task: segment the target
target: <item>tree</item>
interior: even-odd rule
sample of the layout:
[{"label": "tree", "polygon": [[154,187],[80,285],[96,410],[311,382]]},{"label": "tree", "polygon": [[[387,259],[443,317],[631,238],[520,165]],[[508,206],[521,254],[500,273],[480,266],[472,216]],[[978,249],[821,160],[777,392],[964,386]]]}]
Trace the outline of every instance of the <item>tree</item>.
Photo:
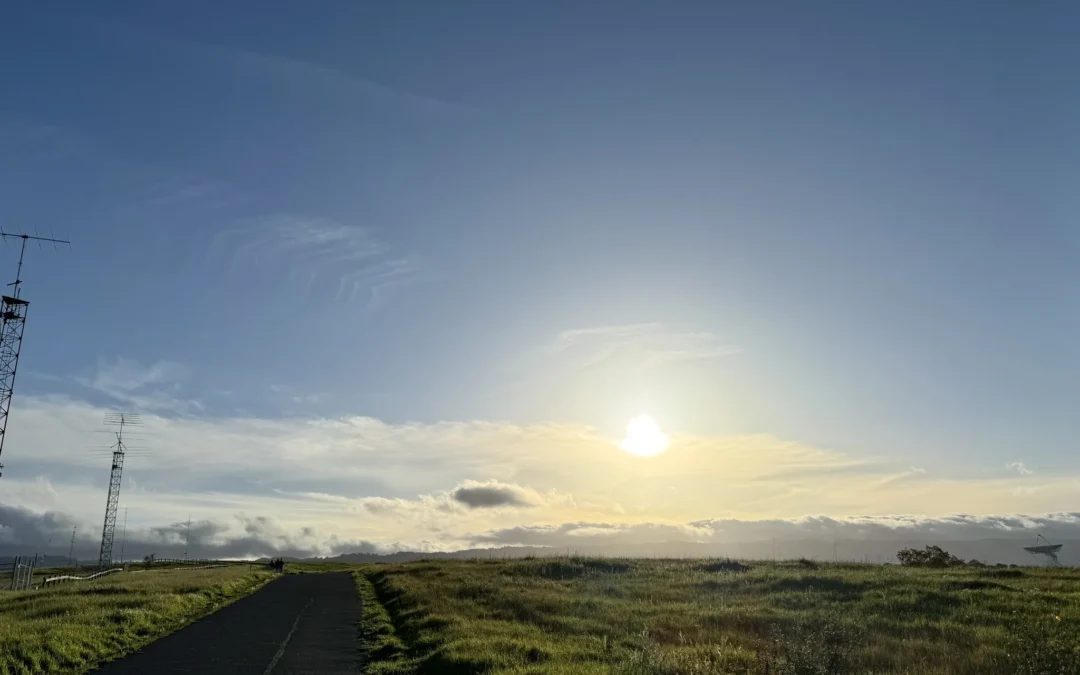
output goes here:
[{"label": "tree", "polygon": [[911,548],[903,549],[897,553],[897,558],[901,565],[915,567],[944,568],[948,567],[961,566],[965,564],[963,560],[937,546],[931,545],[922,550]]}]

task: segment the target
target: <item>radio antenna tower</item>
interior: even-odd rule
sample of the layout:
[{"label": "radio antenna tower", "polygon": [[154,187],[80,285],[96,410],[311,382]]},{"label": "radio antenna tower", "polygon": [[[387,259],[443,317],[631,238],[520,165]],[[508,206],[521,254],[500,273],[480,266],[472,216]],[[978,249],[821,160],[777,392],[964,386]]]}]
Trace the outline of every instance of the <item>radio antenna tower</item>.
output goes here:
[{"label": "radio antenna tower", "polygon": [[125,413],[106,413],[104,421],[106,425],[118,427],[115,433],[116,443],[110,447],[112,451],[112,466],[103,529],[99,561],[99,567],[103,569],[112,563],[112,552],[122,472],[125,453],[127,449],[123,437],[125,427],[141,426],[142,422],[138,415]]},{"label": "radio antenna tower", "polygon": [[[10,238],[21,239],[21,243],[16,280],[6,285],[13,288],[9,295],[4,293],[0,302],[0,454],[3,449],[16,372],[23,338],[23,332],[29,302],[20,298],[22,280],[21,275],[27,241],[33,240],[40,242],[71,244],[67,240],[5,232],[0,229],[0,236],[5,242]],[[0,476],[4,465],[0,464]]]}]

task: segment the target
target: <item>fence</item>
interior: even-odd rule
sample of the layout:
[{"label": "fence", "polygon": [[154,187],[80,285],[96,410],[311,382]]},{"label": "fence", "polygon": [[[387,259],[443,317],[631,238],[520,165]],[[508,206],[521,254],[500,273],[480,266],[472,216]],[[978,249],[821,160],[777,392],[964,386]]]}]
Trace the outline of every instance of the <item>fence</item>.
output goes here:
[{"label": "fence", "polygon": [[[91,581],[117,572],[126,571],[132,572],[178,570],[201,570],[226,567],[236,565],[264,565],[260,562],[247,561],[194,560],[189,559],[154,559],[151,563],[133,561],[125,564],[121,567],[107,569],[85,575],[69,574],[58,574],[41,580],[41,588],[48,587],[60,583],[80,581]],[[37,569],[38,558],[29,556],[13,557],[7,562],[0,563],[0,589],[23,590],[32,588],[34,574]]]},{"label": "fence", "polygon": [[[28,556],[19,556],[12,559],[11,562],[0,565],[0,580],[5,580],[10,579],[9,590],[25,590],[31,588],[34,571],[36,566],[37,558]],[[0,581],[0,585],[4,582]]]},{"label": "fence", "polygon": [[124,568],[115,568],[84,576],[63,575],[46,578],[43,583],[43,587],[62,582],[71,581],[89,581],[107,575],[118,572],[124,571]]},{"label": "fence", "polygon": [[265,564],[251,561],[240,561],[197,559],[169,559],[155,558],[152,562],[138,561],[132,561],[126,564],[131,569],[139,568],[144,570],[159,569],[206,569],[214,567],[222,567],[238,565]]},{"label": "fence", "polygon": [[[222,561],[167,559],[155,559],[151,564],[131,562],[123,567],[105,570],[85,576],[67,575],[62,575],[46,578],[42,586],[48,586],[58,583],[74,581],[90,581],[114,573],[129,570],[133,573],[148,571],[191,570],[200,570],[218,568],[239,564],[252,564],[246,561]],[[135,565],[142,565],[143,569],[129,569]]]}]

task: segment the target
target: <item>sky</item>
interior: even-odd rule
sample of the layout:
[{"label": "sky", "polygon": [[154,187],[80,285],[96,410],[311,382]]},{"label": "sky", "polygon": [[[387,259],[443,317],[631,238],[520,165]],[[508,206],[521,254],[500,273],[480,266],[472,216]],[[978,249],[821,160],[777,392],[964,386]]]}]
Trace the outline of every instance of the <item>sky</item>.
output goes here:
[{"label": "sky", "polygon": [[[99,541],[109,467],[101,421],[107,411],[140,412],[145,422],[125,469],[120,504],[147,545],[175,543],[177,522],[198,522],[201,545],[240,554],[304,551],[325,555],[357,548],[447,550],[479,545],[604,541],[615,530],[695,540],[706,522],[740,523],[715,536],[766,536],[753,523],[776,522],[783,537],[824,517],[856,529],[866,522],[913,532],[991,517],[996,531],[1032,538],[1036,523],[1080,523],[1079,511],[1080,231],[1075,224],[1080,153],[1079,10],[1067,3],[950,3],[462,2],[188,2],[36,3],[4,9],[0,43],[0,227],[70,239],[72,246],[29,248],[23,278],[29,313],[0,477],[0,543],[56,546],[75,525],[89,555]],[[627,453],[623,428],[638,415],[650,415],[670,443],[651,458]],[[0,248],[0,273],[13,276],[18,247]]]}]

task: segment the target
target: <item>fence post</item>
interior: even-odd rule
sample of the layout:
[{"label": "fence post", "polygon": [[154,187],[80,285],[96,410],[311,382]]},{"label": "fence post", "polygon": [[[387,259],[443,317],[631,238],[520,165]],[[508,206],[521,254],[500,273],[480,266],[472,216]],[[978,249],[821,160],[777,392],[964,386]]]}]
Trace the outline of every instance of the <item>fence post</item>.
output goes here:
[{"label": "fence post", "polygon": [[28,556],[17,556],[13,559],[11,575],[10,590],[26,590],[32,587],[33,574],[36,567],[36,556],[32,558]]},{"label": "fence post", "polygon": [[18,590],[29,589],[32,584],[32,576],[34,567],[33,560],[25,556],[16,556],[13,561],[11,577],[10,590]]}]

